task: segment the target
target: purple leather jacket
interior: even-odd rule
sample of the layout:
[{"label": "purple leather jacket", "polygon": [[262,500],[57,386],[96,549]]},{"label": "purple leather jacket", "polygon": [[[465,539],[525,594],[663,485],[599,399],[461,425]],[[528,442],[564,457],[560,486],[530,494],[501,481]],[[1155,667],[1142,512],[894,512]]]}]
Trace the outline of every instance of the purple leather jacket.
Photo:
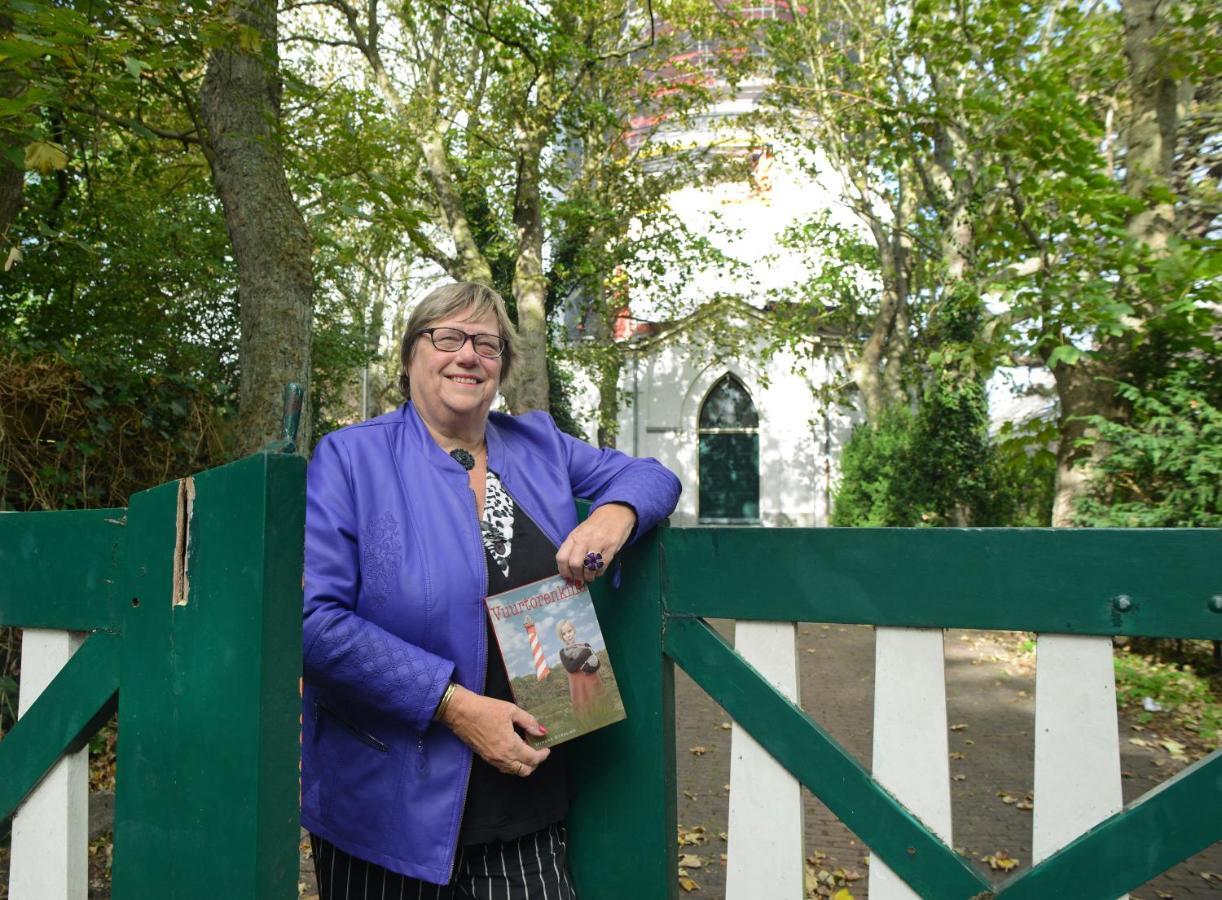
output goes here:
[{"label": "purple leather jacket", "polygon": [[[487,588],[485,557],[466,471],[437,446],[411,403],[389,414],[327,435],[316,448],[308,473],[305,557],[302,824],[347,852],[395,871],[433,883],[446,883],[451,875],[471,764],[471,750],[431,717],[450,679],[476,691],[482,690],[486,667],[485,596]],[[521,508],[557,546],[577,524],[573,497],[630,504],[637,513],[637,535],[649,530],[674,509],[680,489],[678,479],[654,459],[635,459],[613,450],[598,450],[559,431],[547,414],[531,413],[515,417],[492,413],[486,428],[488,463]]]}]

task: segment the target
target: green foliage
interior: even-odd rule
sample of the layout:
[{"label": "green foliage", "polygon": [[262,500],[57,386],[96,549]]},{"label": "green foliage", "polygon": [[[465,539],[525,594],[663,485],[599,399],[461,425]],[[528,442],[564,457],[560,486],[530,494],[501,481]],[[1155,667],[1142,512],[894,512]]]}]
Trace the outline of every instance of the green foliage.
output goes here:
[{"label": "green foliage", "polygon": [[558,428],[562,431],[583,440],[588,439],[575,416],[573,396],[574,392],[573,377],[560,363],[560,353],[555,349],[549,346],[548,359],[549,399],[549,410]]},{"label": "green foliage", "polygon": [[856,426],[841,455],[841,480],[835,496],[832,524],[843,526],[1047,526],[1051,511],[1055,456],[1046,450],[1028,452],[1028,441],[991,441],[988,435],[985,392],[976,380],[960,381],[951,370],[943,370],[925,391],[915,413],[903,405],[888,407],[875,422]]},{"label": "green foliage", "polygon": [[220,415],[225,407],[210,385],[181,373],[141,371],[122,358],[70,358],[47,348],[25,348],[0,355],[0,509],[21,511],[126,506],[130,494],[224,461]]},{"label": "green foliage", "polygon": [[856,426],[840,457],[841,481],[835,495],[832,526],[894,526],[913,525],[921,520],[915,482],[904,468],[913,457],[912,414],[905,406],[888,408],[874,423],[863,423]]},{"label": "green foliage", "polygon": [[1130,652],[1117,652],[1114,658],[1117,698],[1122,705],[1135,709],[1139,720],[1145,722],[1151,720],[1151,714],[1142,709],[1143,698],[1149,697],[1167,710],[1178,722],[1196,733],[1205,741],[1214,742],[1222,731],[1222,698],[1212,687],[1209,680],[1196,672],[1192,666],[1162,661],[1151,655],[1142,655]]},{"label": "green foliage", "polygon": [[1119,394],[1132,405],[1130,420],[1116,423],[1095,415],[1090,419],[1112,451],[1099,463],[1092,495],[1081,501],[1078,518],[1080,524],[1102,527],[1222,527],[1222,373],[1217,360],[1198,357],[1185,359],[1179,367],[1144,388],[1131,384],[1119,384]]}]

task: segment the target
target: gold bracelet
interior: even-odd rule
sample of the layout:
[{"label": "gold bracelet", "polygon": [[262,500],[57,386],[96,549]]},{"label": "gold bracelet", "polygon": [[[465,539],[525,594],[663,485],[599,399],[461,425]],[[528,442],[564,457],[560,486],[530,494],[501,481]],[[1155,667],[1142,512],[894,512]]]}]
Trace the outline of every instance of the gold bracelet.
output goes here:
[{"label": "gold bracelet", "polygon": [[447,687],[440,700],[432,717],[434,721],[441,721],[444,714],[448,706],[457,687],[456,683],[450,682]]}]

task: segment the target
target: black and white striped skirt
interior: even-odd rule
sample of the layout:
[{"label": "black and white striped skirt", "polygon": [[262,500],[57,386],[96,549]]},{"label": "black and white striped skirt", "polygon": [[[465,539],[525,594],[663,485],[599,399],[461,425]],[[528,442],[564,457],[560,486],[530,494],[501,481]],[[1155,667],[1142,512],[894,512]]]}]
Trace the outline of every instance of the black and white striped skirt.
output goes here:
[{"label": "black and white striped skirt", "polygon": [[405,876],[346,853],[320,837],[311,834],[311,845],[320,900],[575,900],[576,896],[568,873],[567,854],[567,832],[562,824],[555,824],[514,840],[458,847],[453,879],[449,885],[437,885]]}]

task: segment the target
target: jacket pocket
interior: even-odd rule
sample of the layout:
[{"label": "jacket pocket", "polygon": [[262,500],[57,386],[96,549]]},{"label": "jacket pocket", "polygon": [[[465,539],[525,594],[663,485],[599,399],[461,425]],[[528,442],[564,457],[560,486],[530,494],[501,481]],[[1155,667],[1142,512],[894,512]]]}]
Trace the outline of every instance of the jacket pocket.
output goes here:
[{"label": "jacket pocket", "polygon": [[326,705],[316,700],[315,705],[315,720],[316,724],[322,714],[344,727],[354,736],[363,743],[379,752],[386,753],[389,749],[387,744],[358,726]]}]

